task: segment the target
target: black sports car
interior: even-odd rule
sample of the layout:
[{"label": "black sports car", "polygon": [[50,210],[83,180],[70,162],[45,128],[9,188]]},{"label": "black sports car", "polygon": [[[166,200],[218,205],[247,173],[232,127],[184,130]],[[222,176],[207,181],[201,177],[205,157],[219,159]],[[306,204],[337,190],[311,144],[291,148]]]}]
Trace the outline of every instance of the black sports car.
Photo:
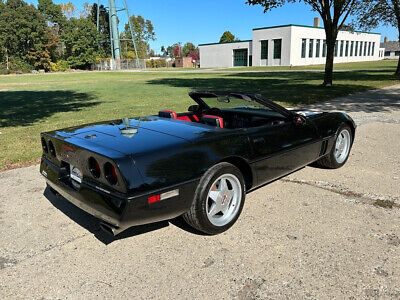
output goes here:
[{"label": "black sports car", "polygon": [[231,227],[239,217],[244,204],[246,193],[312,163],[327,168],[338,168],[344,165],[348,157],[354,138],[356,126],[352,119],[344,113],[306,113],[287,109],[256,94],[221,92],[190,92],[190,96],[197,104],[189,107],[188,112],[179,113],[169,110],[160,111],[158,115],[102,122],[43,133],[41,137],[43,149],[40,171],[46,179],[50,189],[101,220],[100,227],[114,235],[132,226],[170,219],[182,215],[186,222],[195,228],[209,234],[221,233]]}]

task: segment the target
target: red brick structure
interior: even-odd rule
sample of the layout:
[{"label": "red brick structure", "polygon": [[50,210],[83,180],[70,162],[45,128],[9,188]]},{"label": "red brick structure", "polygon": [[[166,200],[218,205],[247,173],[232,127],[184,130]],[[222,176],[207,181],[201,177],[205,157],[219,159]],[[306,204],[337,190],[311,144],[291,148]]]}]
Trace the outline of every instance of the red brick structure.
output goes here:
[{"label": "red brick structure", "polygon": [[193,66],[192,62],[192,58],[190,57],[184,57],[180,58],[176,58],[175,61],[175,67],[186,68],[192,68]]}]

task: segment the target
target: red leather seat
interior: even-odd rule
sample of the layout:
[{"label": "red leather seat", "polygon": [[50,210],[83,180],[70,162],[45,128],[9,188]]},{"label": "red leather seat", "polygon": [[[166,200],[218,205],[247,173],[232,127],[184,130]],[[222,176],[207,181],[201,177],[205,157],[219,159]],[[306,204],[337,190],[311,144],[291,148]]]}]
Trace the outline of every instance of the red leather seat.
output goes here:
[{"label": "red leather seat", "polygon": [[177,113],[175,111],[167,110],[163,110],[161,111],[160,111],[158,115],[159,117],[168,118],[177,119]]},{"label": "red leather seat", "polygon": [[223,118],[217,116],[209,115],[203,115],[201,119],[201,122],[208,125],[215,126],[220,128],[224,128]]}]

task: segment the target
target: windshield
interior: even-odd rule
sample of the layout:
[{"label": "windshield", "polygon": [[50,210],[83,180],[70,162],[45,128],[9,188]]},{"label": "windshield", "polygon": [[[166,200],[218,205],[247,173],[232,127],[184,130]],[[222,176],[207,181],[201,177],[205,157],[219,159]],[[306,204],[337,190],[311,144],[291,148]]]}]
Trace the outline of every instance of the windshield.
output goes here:
[{"label": "windshield", "polygon": [[248,110],[254,110],[271,111],[271,109],[257,102],[250,99],[248,100],[243,99],[243,98],[232,95],[227,95],[229,96],[223,95],[225,96],[211,97],[213,98],[204,97],[200,98],[211,108],[227,109]]}]

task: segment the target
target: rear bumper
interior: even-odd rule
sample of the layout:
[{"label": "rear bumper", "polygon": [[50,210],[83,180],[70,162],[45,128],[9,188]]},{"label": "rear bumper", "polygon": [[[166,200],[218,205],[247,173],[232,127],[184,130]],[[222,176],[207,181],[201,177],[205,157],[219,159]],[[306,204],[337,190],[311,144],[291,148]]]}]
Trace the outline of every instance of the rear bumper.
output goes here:
[{"label": "rear bumper", "polygon": [[[106,223],[120,232],[132,226],[145,224],[174,218],[188,211],[193,201],[194,193],[200,179],[193,180],[165,188],[161,190],[145,192],[135,196],[129,196],[109,191],[101,187],[91,185],[83,181],[79,187],[75,187],[66,180],[60,177],[60,168],[49,161],[46,158],[42,157],[40,168],[40,172],[46,179],[49,186],[70,202],[85,211]],[[179,194],[171,193],[171,197],[149,204],[148,198],[152,196],[170,192],[171,191],[179,190]]]}]

